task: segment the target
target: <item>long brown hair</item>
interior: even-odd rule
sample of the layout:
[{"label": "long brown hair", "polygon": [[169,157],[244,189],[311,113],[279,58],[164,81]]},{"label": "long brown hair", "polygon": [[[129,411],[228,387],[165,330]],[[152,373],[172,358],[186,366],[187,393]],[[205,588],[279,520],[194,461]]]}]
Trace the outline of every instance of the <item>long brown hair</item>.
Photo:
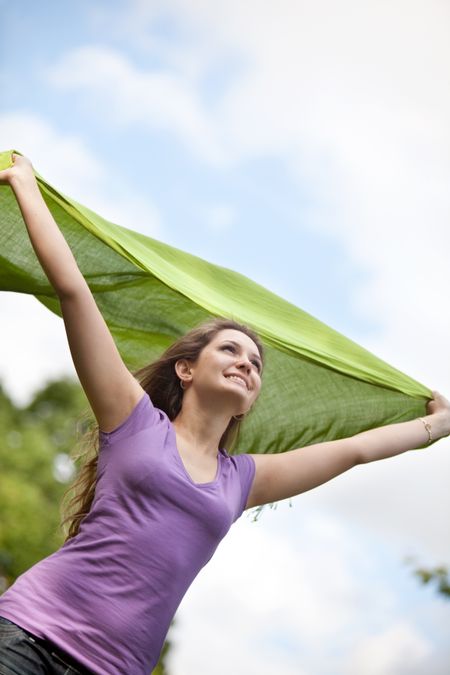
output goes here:
[{"label": "long brown hair", "polygon": [[[181,410],[183,395],[183,391],[180,386],[180,381],[175,370],[175,365],[178,360],[184,359],[195,362],[203,349],[215,336],[220,331],[226,329],[238,330],[251,338],[257,345],[262,361],[264,357],[263,346],[257,334],[250,328],[231,319],[218,318],[210,320],[191,330],[177,340],[154,362],[134,372],[134,376],[149,396],[155,406],[165,412],[172,422]],[[61,529],[66,530],[66,541],[78,534],[81,521],[89,512],[95,495],[99,446],[98,424],[94,422],[80,440],[79,450],[73,457],[74,461],[82,464],[74,481],[64,493],[61,506]],[[220,447],[225,447],[231,452],[237,441],[241,422],[232,417],[220,441]]]}]

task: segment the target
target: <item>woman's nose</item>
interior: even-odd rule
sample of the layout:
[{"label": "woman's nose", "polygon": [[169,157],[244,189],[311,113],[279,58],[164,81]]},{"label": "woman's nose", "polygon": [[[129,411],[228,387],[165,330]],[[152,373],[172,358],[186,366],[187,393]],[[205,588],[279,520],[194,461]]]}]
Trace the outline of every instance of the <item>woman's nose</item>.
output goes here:
[{"label": "woman's nose", "polygon": [[248,373],[251,369],[251,363],[248,359],[244,358],[242,359],[240,359],[237,365],[238,368],[243,369]]}]

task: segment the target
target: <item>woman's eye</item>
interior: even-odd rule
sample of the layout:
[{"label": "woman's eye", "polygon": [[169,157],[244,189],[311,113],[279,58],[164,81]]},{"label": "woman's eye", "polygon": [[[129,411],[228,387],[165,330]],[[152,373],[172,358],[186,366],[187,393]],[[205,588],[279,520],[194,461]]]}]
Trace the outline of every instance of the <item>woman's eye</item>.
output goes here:
[{"label": "woman's eye", "polygon": [[[220,348],[223,350],[228,350],[234,353],[236,353],[236,349],[234,346],[230,345],[225,345]],[[260,362],[253,359],[252,363],[256,368],[259,374],[260,373],[261,373],[262,368]]]},{"label": "woman's eye", "polygon": [[262,369],[260,362],[256,361],[251,362],[255,365],[258,372],[259,373],[261,373]]}]

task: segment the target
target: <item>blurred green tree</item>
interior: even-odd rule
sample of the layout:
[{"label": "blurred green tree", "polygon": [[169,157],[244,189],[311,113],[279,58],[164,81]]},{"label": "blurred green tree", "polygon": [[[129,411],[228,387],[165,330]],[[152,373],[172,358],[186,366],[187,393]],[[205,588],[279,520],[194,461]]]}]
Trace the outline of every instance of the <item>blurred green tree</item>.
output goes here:
[{"label": "blurred green tree", "polygon": [[449,568],[444,565],[438,565],[430,568],[418,565],[415,558],[410,556],[405,559],[405,563],[414,567],[413,573],[420,581],[423,585],[434,584],[437,593],[450,600],[450,577]]}]

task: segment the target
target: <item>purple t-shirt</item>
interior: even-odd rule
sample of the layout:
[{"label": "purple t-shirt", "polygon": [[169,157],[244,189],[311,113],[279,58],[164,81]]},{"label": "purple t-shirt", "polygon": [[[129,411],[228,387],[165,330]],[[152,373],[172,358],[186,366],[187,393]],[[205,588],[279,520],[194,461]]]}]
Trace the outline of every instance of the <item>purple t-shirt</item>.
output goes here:
[{"label": "purple t-shirt", "polygon": [[0,598],[0,614],[33,634],[51,641],[98,675],[149,675],[156,665],[172,619],[186,591],[200,570],[211,558],[221,540],[244,510],[255,472],[255,462],[249,453],[231,456],[222,448],[218,454],[218,469],[214,481],[196,484],[187,473],[176,445],[175,429],[165,413],[154,406],[145,393],[128,418],[112,432],[100,432],[98,478],[94,501],[76,536],[68,540],[59,550],[37,563],[19,577]]}]

